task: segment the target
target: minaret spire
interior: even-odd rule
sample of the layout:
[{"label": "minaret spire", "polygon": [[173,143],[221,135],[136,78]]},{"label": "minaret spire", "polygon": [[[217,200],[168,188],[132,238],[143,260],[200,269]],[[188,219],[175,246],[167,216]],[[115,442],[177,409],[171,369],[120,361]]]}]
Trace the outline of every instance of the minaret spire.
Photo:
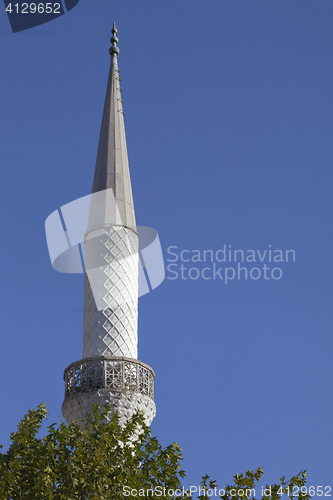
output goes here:
[{"label": "minaret spire", "polygon": [[113,22],[112,35],[110,40],[112,45],[109,50],[111,57],[111,61],[105,101],[97,155],[92,191],[94,193],[108,189],[112,189],[121,220],[116,222],[128,227],[135,227],[135,217],[131,185],[126,140],[124,122],[124,114],[122,106],[123,100],[121,96],[122,91],[120,83],[121,81],[117,58],[119,53],[117,30]]},{"label": "minaret spire", "polygon": [[73,363],[65,370],[66,391],[62,411],[68,423],[74,420],[85,419],[86,413],[91,411],[92,404],[96,402],[102,406],[107,402],[111,403],[113,410],[117,410],[123,424],[136,410],[142,410],[149,426],[155,415],[156,410],[153,398],[154,373],[152,369],[137,359],[138,329],[138,267],[139,241],[136,226],[128,160],[120,82],[117,57],[119,53],[116,24],[113,23],[110,52],[111,60],[99,141],[92,191],[88,228],[85,234],[85,259],[83,359]]}]

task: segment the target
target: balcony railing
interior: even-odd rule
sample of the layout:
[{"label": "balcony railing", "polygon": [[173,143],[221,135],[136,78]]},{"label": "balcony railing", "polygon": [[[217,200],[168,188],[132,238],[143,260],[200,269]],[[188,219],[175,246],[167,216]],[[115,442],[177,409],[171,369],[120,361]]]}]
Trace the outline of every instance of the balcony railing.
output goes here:
[{"label": "balcony railing", "polygon": [[65,387],[65,400],[76,394],[81,393],[94,392],[100,389],[108,389],[117,392],[138,393],[146,395],[154,400],[154,382],[155,374],[151,367],[137,360],[131,358],[119,357],[106,358],[102,357],[96,357],[92,358],[87,358],[73,363],[66,368],[64,373]]}]

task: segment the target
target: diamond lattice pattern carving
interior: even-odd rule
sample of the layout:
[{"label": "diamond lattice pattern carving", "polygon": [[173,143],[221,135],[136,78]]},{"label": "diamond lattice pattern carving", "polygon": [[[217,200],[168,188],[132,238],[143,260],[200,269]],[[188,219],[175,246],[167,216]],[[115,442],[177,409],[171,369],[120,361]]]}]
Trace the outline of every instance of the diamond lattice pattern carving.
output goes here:
[{"label": "diamond lattice pattern carving", "polygon": [[133,231],[123,226],[114,226],[107,228],[91,230],[85,238],[85,264],[86,268],[84,298],[84,338],[83,357],[104,356],[122,356],[137,359],[138,285],[138,235]]}]

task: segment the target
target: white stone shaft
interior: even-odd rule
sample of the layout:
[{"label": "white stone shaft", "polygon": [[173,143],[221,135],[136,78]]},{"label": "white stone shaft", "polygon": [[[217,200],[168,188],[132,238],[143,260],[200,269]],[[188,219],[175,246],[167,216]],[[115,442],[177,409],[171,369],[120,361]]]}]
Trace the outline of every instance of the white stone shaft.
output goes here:
[{"label": "white stone shaft", "polygon": [[107,228],[96,229],[89,232],[86,237],[85,254],[85,261],[92,263],[96,257],[99,261],[99,266],[86,271],[84,290],[84,309],[83,358],[98,356],[122,356],[137,359],[137,353],[138,337],[137,333],[138,311],[138,236],[134,231],[123,226],[111,226]]}]

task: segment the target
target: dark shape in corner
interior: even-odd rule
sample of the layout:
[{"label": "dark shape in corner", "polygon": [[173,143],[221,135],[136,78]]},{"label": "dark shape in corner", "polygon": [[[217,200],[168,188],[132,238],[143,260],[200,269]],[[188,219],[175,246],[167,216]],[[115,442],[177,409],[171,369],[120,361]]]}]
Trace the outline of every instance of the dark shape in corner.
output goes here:
[{"label": "dark shape in corner", "polygon": [[74,8],[79,2],[79,0],[63,0],[65,1],[65,5],[67,10],[67,12]]},{"label": "dark shape in corner", "polygon": [[[65,12],[61,0],[49,2],[40,2],[28,3],[23,0],[13,0],[15,1],[4,0],[5,7],[13,33],[15,33],[36,27],[51,21],[65,14]],[[67,11],[73,9],[79,2],[79,0],[65,0],[65,4]],[[36,8],[35,12],[32,11]]]}]

